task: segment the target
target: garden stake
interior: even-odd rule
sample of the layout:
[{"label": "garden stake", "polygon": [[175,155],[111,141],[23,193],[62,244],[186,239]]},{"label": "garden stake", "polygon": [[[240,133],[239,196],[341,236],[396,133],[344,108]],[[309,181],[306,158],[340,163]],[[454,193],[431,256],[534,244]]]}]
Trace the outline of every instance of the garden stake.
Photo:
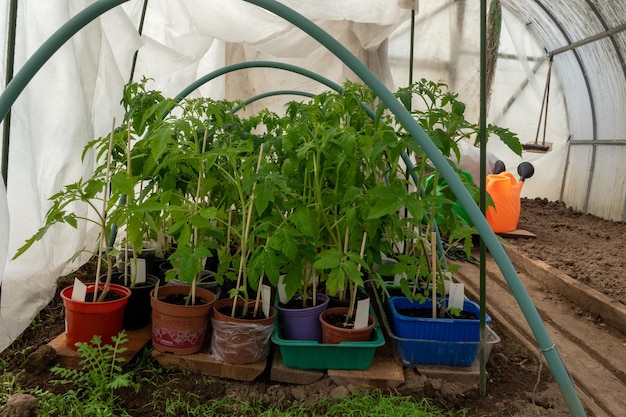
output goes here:
[{"label": "garden stake", "polygon": [[[260,302],[262,294],[263,278],[264,275],[262,274],[259,280],[256,298],[255,300],[254,317],[257,315],[259,306],[262,303]],[[269,237],[267,237],[266,240],[266,247],[269,241]]]},{"label": "garden stake", "polygon": [[437,267],[436,269],[437,263],[437,256],[435,244],[436,238],[436,232],[432,231],[431,234],[431,251],[432,271],[431,269],[432,277],[432,318],[437,318],[437,309],[436,300],[437,292],[436,281]]},{"label": "garden stake", "polygon": [[108,262],[107,269],[107,277],[104,288],[99,297],[97,296],[100,271],[101,271],[102,253],[103,245],[106,241],[106,227],[105,222],[106,210],[108,199],[110,176],[110,170],[112,151],[113,140],[115,128],[115,118],[113,118],[112,124],[112,128],[109,139],[109,146],[107,156],[107,164],[105,178],[105,182],[106,186],[104,191],[103,200],[103,204],[101,233],[101,237],[99,246],[97,268],[95,280],[95,286],[93,300],[103,301],[109,289],[112,273],[112,267],[111,262]]},{"label": "garden stake", "polygon": [[[242,257],[239,268],[236,288],[239,290],[242,280],[242,276],[244,276],[244,263],[248,256],[247,252],[248,240],[250,228],[254,197],[255,197],[256,181],[252,187],[252,193],[250,199],[246,220],[242,243]],[[259,150],[259,155],[257,163],[257,174],[259,170],[262,160],[264,144],[262,143]],[[234,317],[236,305],[236,297],[234,297],[231,313],[231,317]],[[244,302],[244,317],[247,311],[247,304]],[[242,281],[246,281],[245,276]]]},{"label": "garden stake", "polygon": [[[201,191],[202,187],[202,182],[204,171],[204,160],[202,160],[199,169],[198,180],[195,198],[195,208],[197,209]],[[196,286],[199,273],[195,275],[191,284],[190,293],[186,301],[186,305],[195,305]],[[195,248],[198,242],[198,230],[197,226],[193,226],[193,244]],[[201,152],[203,153],[205,152],[208,133],[208,129],[205,129],[203,137],[203,140]],[[200,263],[200,260],[197,261]]]},{"label": "garden stake", "polygon": [[[354,311],[356,302],[356,295],[358,287],[356,283],[354,283],[353,291],[352,291],[348,313],[346,316],[346,320],[344,324],[347,328],[349,319],[354,315]],[[366,244],[367,236],[367,232],[364,232],[362,240],[362,244],[360,250],[360,256],[361,260],[363,258]],[[361,271],[361,264],[359,263],[358,267],[358,271]],[[346,237],[347,235],[349,233],[346,233]]]},{"label": "garden stake", "polygon": [[[132,169],[131,171],[130,150],[131,152],[130,145],[131,136],[130,123],[130,119],[127,123],[127,175],[131,175]],[[125,240],[124,251],[124,285],[128,286],[128,235]],[[133,256],[135,260],[135,249],[133,249]],[[131,287],[134,281],[131,277]],[[133,196],[129,196],[126,198],[133,198]],[[135,262],[135,273],[137,264]]]}]

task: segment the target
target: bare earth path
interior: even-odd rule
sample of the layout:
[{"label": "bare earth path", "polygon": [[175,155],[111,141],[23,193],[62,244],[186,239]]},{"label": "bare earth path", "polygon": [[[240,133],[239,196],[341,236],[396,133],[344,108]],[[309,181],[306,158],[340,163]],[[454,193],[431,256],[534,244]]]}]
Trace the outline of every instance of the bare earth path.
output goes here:
[{"label": "bare earth path", "polygon": [[[626,399],[623,394],[626,390],[626,306],[624,302],[625,287],[624,271],[626,263],[623,256],[626,239],[626,224],[607,221],[567,209],[563,204],[538,200],[523,200],[519,228],[533,232],[538,237],[529,239],[509,239],[509,255],[575,383],[581,398],[596,416],[622,416],[626,407]],[[501,275],[493,263],[488,266],[488,294],[491,311],[501,323],[514,330],[529,349],[538,349],[528,326]],[[478,290],[475,279],[465,278],[472,288]],[[525,262],[524,258],[537,262]]]}]

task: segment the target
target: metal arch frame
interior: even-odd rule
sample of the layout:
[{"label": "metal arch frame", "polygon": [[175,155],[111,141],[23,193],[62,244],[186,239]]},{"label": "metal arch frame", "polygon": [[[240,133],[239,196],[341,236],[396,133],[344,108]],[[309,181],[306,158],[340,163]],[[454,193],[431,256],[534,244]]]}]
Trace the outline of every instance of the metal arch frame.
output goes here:
[{"label": "metal arch frame", "polygon": [[[315,97],[313,93],[295,90],[277,90],[259,94],[249,98],[243,101],[243,105],[247,105],[264,98],[282,95],[292,95],[306,97],[310,98]],[[235,113],[237,112],[244,107],[239,105],[233,108],[230,112]]]},{"label": "metal arch frame", "polygon": [[[587,3],[604,29],[607,31],[606,34],[610,41],[621,65],[622,71],[626,81],[626,63],[623,55],[616,41],[609,31],[609,29],[604,18],[600,13],[598,9],[592,1],[586,0]],[[590,173],[587,185],[583,210],[586,213],[588,209],[593,177],[595,169],[597,154],[597,139],[595,129],[594,134],[592,146],[592,156],[590,169]],[[624,199],[622,213],[622,221],[626,220],[626,198]],[[575,141],[568,141],[569,145],[575,144]]]},{"label": "metal arch frame", "polygon": [[[591,91],[589,78],[579,53],[574,49],[572,49],[574,56],[582,75],[590,104],[592,124],[592,134],[594,140],[597,136],[597,125],[595,104],[593,96]],[[541,0],[532,0],[544,13],[554,25],[566,40],[569,45],[573,43],[565,29],[559,22],[555,16]],[[588,195],[592,177],[593,171],[591,170],[587,188],[587,195],[585,199],[585,212],[587,208]],[[565,180],[565,174],[562,179],[560,190],[559,200],[563,200],[563,191]],[[572,141],[568,141],[568,147],[566,165],[567,167],[570,153],[569,150],[569,144]],[[594,155],[591,161],[595,160],[595,147],[594,149]],[[547,52],[548,57],[551,52]]]},{"label": "metal arch frame", "polygon": [[[539,314],[514,267],[487,221],[458,176],[429,137],[411,116],[409,112],[370,70],[334,38],[314,23],[288,7],[274,0],[245,0],[281,17],[299,28],[315,39],[338,58],[363,80],[386,105],[429,157],[446,181],[479,232],[513,293],[528,323],[573,416],[582,417],[586,414],[556,347],[543,323]],[[49,58],[70,38],[83,27],[98,16],[129,0],[98,0],[78,14],[50,37],[32,56],[8,85],[0,96],[0,118],[4,119],[10,109],[12,104],[30,80]]]},{"label": "metal arch frame", "polygon": [[[591,93],[589,77],[579,53],[574,48],[573,51],[574,55],[582,74],[590,103],[592,120],[592,126],[593,138],[595,139],[597,135],[597,125],[595,103]],[[566,40],[570,44],[572,43],[571,39],[565,29],[556,18],[554,14],[549,9],[541,0],[533,0],[535,4],[542,9]],[[550,51],[546,54],[550,55]]]},{"label": "metal arch frame", "polygon": [[[591,190],[594,175],[597,156],[597,137],[597,113],[594,98],[591,89],[588,73],[576,48],[579,43],[572,41],[565,29],[557,20],[552,12],[539,0],[533,0],[545,13],[559,30],[570,45],[547,52],[550,57],[551,57],[567,51],[572,51],[580,69],[584,79],[588,98],[590,103],[592,122],[592,138],[591,142],[592,150],[589,172],[582,211],[586,213],[588,208]],[[626,78],[626,62],[615,40],[611,35],[613,34],[609,29],[604,18],[600,13],[598,9],[590,0],[586,0],[587,5],[596,17],[601,25],[607,31],[602,37],[594,38],[590,38],[589,41],[594,41],[608,36],[621,65],[625,80]],[[569,147],[577,143],[568,139],[568,150],[566,158],[566,166],[568,166],[570,154]],[[565,175],[562,180],[561,189],[559,199],[563,200],[563,191],[565,180]],[[623,205],[623,211],[622,218],[626,217],[626,199]],[[585,41],[581,41],[580,44],[585,44]]]}]

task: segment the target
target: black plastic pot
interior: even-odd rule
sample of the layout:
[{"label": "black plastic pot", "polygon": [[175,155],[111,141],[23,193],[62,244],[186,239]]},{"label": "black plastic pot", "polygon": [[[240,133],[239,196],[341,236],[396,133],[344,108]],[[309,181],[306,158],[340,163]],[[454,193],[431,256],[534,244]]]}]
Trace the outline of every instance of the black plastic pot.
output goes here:
[{"label": "black plastic pot", "polygon": [[[138,284],[130,288],[131,294],[125,309],[123,328],[130,330],[142,328],[146,326],[150,323],[151,312],[150,295],[151,290],[155,287],[156,283],[159,282],[159,278],[149,273],[146,277],[146,282],[142,284]],[[129,286],[124,284],[124,273],[114,273],[111,282],[118,285]],[[101,276],[100,281],[103,282],[106,280],[106,276]]]}]

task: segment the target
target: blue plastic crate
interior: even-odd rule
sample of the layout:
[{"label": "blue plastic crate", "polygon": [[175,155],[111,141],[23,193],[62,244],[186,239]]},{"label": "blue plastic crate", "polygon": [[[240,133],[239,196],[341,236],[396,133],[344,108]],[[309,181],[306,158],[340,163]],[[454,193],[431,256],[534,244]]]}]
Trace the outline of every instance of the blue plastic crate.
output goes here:
[{"label": "blue plastic crate", "polygon": [[[480,320],[439,318],[418,318],[399,315],[397,310],[405,308],[423,308],[430,309],[433,304],[429,301],[423,304],[412,303],[404,297],[392,297],[387,300],[387,304],[391,313],[393,331],[391,335],[394,346],[394,353],[405,364],[447,365],[454,366],[470,366],[475,360],[479,346],[480,334]],[[479,315],[479,305],[469,300],[465,300],[463,310]],[[492,332],[491,343],[498,341],[496,334]],[[486,322],[491,323],[491,317],[487,316]]]}]

